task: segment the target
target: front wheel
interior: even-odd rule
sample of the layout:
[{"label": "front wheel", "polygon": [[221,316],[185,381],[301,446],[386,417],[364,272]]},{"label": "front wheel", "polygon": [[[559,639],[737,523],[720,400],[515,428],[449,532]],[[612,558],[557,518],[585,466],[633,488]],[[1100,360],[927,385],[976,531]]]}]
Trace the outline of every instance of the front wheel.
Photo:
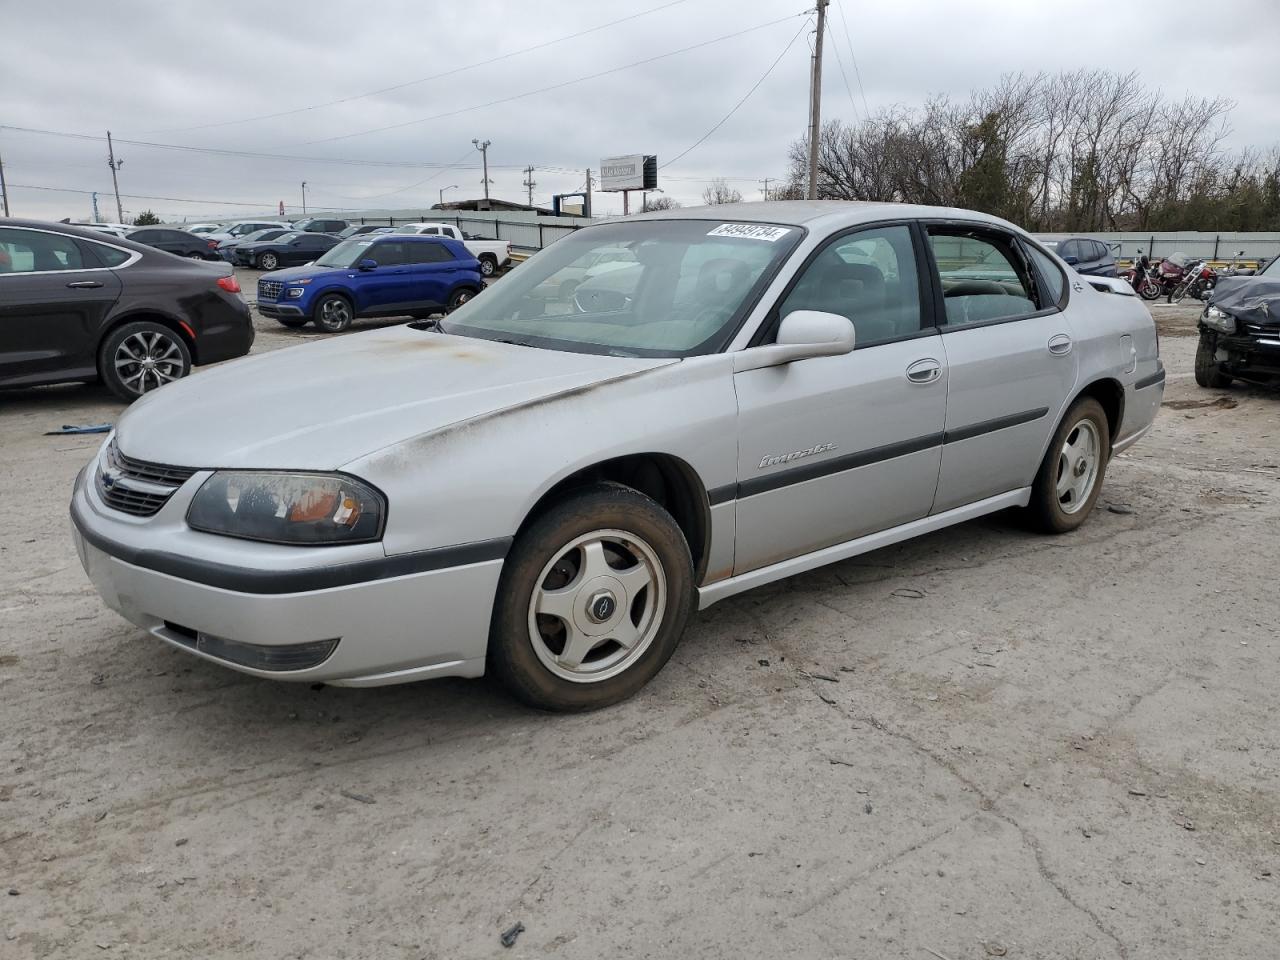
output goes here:
[{"label": "front wheel", "polygon": [[693,567],[687,542],[670,514],[649,497],[622,485],[600,484],[577,490],[536,519],[517,539],[503,566],[491,628],[488,655],[491,668],[518,699],[544,710],[579,711],[600,708],[632,696],[657,674],[678,645],[694,601]]},{"label": "front wheel", "polygon": [[1075,402],[1061,421],[1033,483],[1028,512],[1035,526],[1045,532],[1064,533],[1078,528],[1090,514],[1100,492],[1110,451],[1109,424],[1104,410],[1095,398],[1085,397]]},{"label": "front wheel", "polygon": [[1216,359],[1216,343],[1209,335],[1202,332],[1198,344],[1194,364],[1195,380],[1200,387],[1211,389],[1223,389],[1231,385],[1233,378],[1222,372]]},{"label": "front wheel", "polygon": [[108,388],[120,398],[130,402],[158,387],[186,376],[191,370],[191,353],[182,337],[169,328],[150,321],[141,321],[126,324],[113,331],[104,341],[99,353],[99,367],[101,378]]},{"label": "front wheel", "polygon": [[1148,301],[1154,301],[1158,299],[1161,293],[1161,287],[1157,282],[1148,277],[1143,279],[1138,288],[1138,292],[1141,298]]},{"label": "front wheel", "polygon": [[316,305],[313,317],[316,326],[323,331],[331,333],[339,333],[344,331],[350,326],[354,316],[354,311],[349,301],[343,296],[336,294],[323,296]]}]

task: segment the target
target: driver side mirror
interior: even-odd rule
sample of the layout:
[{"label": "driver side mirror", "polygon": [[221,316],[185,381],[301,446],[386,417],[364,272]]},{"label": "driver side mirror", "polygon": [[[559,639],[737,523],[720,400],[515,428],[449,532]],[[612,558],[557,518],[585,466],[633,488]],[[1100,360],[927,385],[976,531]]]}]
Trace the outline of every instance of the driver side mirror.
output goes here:
[{"label": "driver side mirror", "polygon": [[366,258],[359,261],[358,265],[358,269],[363,272],[371,271],[376,269],[378,265],[376,260],[370,258]]},{"label": "driver side mirror", "polygon": [[1079,263],[1079,258],[1074,255],[1067,255],[1062,258],[1064,263],[1068,264],[1073,266]]},{"label": "driver side mirror", "polygon": [[775,343],[747,349],[734,355],[734,373],[787,364],[798,360],[847,354],[855,347],[855,330],[851,320],[841,315],[822,311],[798,310],[790,313],[782,319]]}]

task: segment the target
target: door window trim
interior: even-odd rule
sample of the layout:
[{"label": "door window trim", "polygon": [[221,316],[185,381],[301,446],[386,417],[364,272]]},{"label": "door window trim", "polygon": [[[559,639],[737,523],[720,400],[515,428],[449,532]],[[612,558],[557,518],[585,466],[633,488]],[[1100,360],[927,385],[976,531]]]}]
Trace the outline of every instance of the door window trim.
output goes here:
[{"label": "door window trim", "polygon": [[955,325],[946,322],[945,301],[941,284],[941,276],[929,240],[930,230],[934,228],[967,232],[979,235],[989,234],[1003,241],[1023,258],[1024,266],[1033,282],[1038,299],[1044,300],[1043,284],[1032,260],[1018,244],[1025,239],[1021,235],[1005,229],[998,225],[959,220],[918,220],[926,250],[933,287],[935,317],[941,321],[938,325],[939,332],[944,335],[1047,316],[1060,312],[1060,307],[1056,305],[1041,308],[1032,312]]},{"label": "door window trim", "polygon": [[0,274],[0,278],[13,277],[58,275],[106,270],[114,271],[124,269],[132,265],[142,258],[142,253],[137,251],[77,235],[69,234],[53,230],[22,226],[4,226],[3,229],[8,230],[45,234],[70,240],[78,245],[98,245],[117,250],[128,255],[129,259],[115,268],[102,265],[88,266],[58,270],[34,271],[17,271]]},{"label": "door window trim", "polygon": [[[1069,276],[1059,263],[1058,259],[1042,245],[1027,237],[1014,237],[1023,246],[1038,252],[1048,259],[1058,271],[1062,281],[1061,287],[1062,292],[1054,307],[1057,311],[1064,311],[1069,302],[1071,283]],[[1037,262],[1028,256],[1027,258],[1037,278],[1044,286],[1045,291],[1048,292],[1048,285],[1041,274]]]},{"label": "door window trim", "polygon": [[914,251],[920,313],[920,328],[914,332],[894,337],[859,343],[855,337],[854,351],[931,336],[937,332],[935,309],[926,272],[928,266],[923,257],[916,225],[920,222],[909,217],[866,222],[849,226],[831,234],[808,254],[782,290],[744,349],[773,343],[781,320],[780,309],[814,261],[833,244],[853,235],[887,227],[902,226],[908,229]]}]

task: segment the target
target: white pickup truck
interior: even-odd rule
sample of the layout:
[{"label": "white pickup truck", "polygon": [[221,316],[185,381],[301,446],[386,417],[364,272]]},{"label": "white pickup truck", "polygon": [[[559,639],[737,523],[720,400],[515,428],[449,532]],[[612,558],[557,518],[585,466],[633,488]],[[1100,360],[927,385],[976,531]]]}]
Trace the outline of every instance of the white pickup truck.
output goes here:
[{"label": "white pickup truck", "polygon": [[480,239],[469,239],[455,226],[443,223],[422,222],[401,225],[395,228],[395,234],[438,235],[448,237],[463,243],[467,249],[480,262],[480,272],[487,277],[492,276],[501,268],[511,264],[511,245],[508,241]]}]

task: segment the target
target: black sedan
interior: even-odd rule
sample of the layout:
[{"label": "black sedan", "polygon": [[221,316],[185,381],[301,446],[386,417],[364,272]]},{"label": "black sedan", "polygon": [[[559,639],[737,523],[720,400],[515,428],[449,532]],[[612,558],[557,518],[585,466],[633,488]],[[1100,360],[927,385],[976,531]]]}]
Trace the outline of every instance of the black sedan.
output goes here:
[{"label": "black sedan", "polygon": [[372,224],[363,224],[359,225],[353,225],[348,227],[336,235],[341,239],[347,239],[356,236],[360,236],[370,234],[382,234],[394,232],[394,228],[389,226]]},{"label": "black sedan", "polygon": [[280,229],[275,228],[256,231],[242,237],[232,237],[217,243],[216,251],[220,258],[231,263],[236,263],[235,251],[238,246],[245,243],[253,243],[274,240],[292,231],[288,229]]},{"label": "black sedan", "polygon": [[0,387],[20,387],[61,382],[100,380],[121,398],[130,401],[155,388],[187,375],[193,364],[213,363],[247,354],[255,336],[248,308],[227,265],[188,263],[140,243],[68,225],[0,217]]},{"label": "black sedan", "polygon": [[181,230],[157,227],[144,227],[127,232],[126,237],[131,240],[175,255],[192,259],[209,260],[221,259],[216,250],[217,242]]},{"label": "black sedan", "polygon": [[241,265],[255,267],[267,272],[283,267],[303,265],[316,259],[339,242],[336,237],[324,234],[301,232],[289,232],[269,241],[239,244],[235,250],[236,262]]}]

